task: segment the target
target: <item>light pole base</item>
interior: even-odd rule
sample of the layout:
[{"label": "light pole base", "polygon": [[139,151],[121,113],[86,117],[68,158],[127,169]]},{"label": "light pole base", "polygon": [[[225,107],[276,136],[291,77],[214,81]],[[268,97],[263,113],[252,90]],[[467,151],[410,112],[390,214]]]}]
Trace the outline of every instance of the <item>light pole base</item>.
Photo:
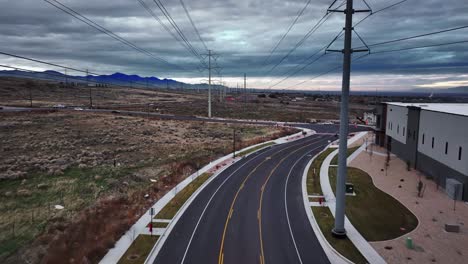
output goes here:
[{"label": "light pole base", "polygon": [[343,239],[347,237],[346,230],[343,229],[341,230],[332,229],[332,236],[336,238]]}]

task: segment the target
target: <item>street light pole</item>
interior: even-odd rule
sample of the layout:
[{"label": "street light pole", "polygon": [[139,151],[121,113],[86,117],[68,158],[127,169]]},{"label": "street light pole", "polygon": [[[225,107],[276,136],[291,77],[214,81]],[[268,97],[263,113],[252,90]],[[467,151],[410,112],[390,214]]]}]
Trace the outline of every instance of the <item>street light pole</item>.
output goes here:
[{"label": "street light pole", "polygon": [[236,143],[236,130],[234,127],[233,134],[233,158],[236,158],[236,153],[235,153],[236,151],[236,147],[235,149]]}]

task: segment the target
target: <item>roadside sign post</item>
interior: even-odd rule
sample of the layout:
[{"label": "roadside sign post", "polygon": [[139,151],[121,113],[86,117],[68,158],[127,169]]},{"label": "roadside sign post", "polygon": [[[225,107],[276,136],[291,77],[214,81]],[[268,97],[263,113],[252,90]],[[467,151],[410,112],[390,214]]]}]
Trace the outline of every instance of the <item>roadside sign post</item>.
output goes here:
[{"label": "roadside sign post", "polygon": [[150,208],[150,217],[149,230],[151,234],[150,234],[152,237],[153,233],[153,226],[152,224],[153,222],[154,208]]}]

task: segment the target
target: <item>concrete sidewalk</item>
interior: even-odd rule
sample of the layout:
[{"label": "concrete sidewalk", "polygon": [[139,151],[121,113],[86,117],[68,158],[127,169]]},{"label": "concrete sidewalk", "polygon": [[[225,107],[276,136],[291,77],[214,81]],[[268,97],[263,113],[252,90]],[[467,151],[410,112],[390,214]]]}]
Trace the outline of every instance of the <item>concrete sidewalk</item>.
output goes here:
[{"label": "concrete sidewalk", "polygon": [[[351,223],[347,217],[345,217],[345,228],[347,232],[348,237],[358,249],[365,258],[371,263],[386,263],[385,261],[361,234],[357,230]],[[324,160],[320,169],[320,184],[325,198],[332,214],[335,216],[336,200],[335,196],[330,183],[329,172],[330,164],[335,155],[339,152],[337,148],[336,150],[330,153]],[[361,152],[365,149],[365,146],[363,145],[351,155],[348,159],[347,164]],[[360,138],[357,137],[362,137],[365,135],[356,135],[353,139],[349,141],[349,145],[355,142]]]},{"label": "concrete sidewalk", "polygon": [[[167,204],[174,198],[179,191],[183,189],[199,176],[206,172],[213,173],[213,179],[219,171],[223,170],[235,162],[241,159],[241,157],[232,158],[232,153],[211,162],[198,171],[189,176],[169,191],[152,206],[154,210],[154,215],[157,215],[164,207]],[[140,218],[116,243],[113,248],[111,248],[99,263],[104,264],[117,263],[131,245],[133,243],[133,239],[140,234],[148,234],[147,224],[153,219],[150,215],[151,208],[140,217]],[[304,137],[301,131],[292,135],[280,138],[275,140],[264,142],[254,145],[248,147],[238,151],[236,153],[242,152],[273,141],[276,144],[280,144],[294,141]],[[309,129],[299,128],[298,129],[308,132],[306,136],[310,136],[315,134],[315,131]]]},{"label": "concrete sidewalk", "polygon": [[[387,173],[384,170],[387,156],[373,156],[371,160],[368,153],[363,152],[351,162],[351,166],[361,169],[370,175],[375,186],[396,199],[413,213],[418,219],[419,223],[416,229],[407,234],[391,240],[375,242],[370,243],[389,263],[449,263],[457,264],[468,263],[468,204],[458,201],[454,211],[454,201],[448,197],[442,188],[438,188],[435,182],[416,170],[408,171],[406,162],[392,155]],[[444,224],[459,224],[461,233],[449,233],[444,230]],[[423,198],[418,196],[417,186],[420,179],[425,186]],[[414,244],[414,249],[408,249],[405,245],[406,237],[411,237]],[[375,150],[384,153],[385,149],[376,146]]]}]

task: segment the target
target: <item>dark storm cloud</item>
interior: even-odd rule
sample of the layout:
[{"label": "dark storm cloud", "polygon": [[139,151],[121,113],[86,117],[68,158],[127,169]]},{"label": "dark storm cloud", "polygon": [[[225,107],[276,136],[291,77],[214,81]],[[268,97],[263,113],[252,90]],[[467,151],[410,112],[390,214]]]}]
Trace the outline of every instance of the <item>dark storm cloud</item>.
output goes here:
[{"label": "dark storm cloud", "polygon": [[[0,17],[0,44],[3,51],[106,73],[117,71],[164,77],[203,77],[197,69],[201,63],[158,24],[140,5],[137,0],[92,1],[88,0],[60,0],[65,4],[135,44],[176,65],[194,70],[193,72],[177,71],[172,67],[137,52],[55,8],[44,1],[32,0],[13,1],[9,0],[0,0],[3,7]],[[332,14],[323,26],[275,70],[268,72],[304,35],[324,14],[331,0],[314,0],[288,36],[269,59],[267,64],[264,63],[270,52],[307,0],[191,0],[184,0],[207,46],[220,54],[218,62],[222,69],[223,75],[229,77],[241,76],[245,72],[253,78],[277,80],[296,68],[303,60],[330,42],[343,26],[345,17],[340,13]],[[355,29],[369,44],[468,24],[468,0],[409,0],[403,4],[372,16]],[[468,72],[468,50],[466,43],[456,45],[391,53],[374,54],[353,63],[353,74],[361,77],[379,75],[429,75],[434,74],[455,76]],[[373,47],[371,52],[456,41],[467,40],[468,29],[408,41]],[[167,9],[191,43],[201,53],[205,53],[202,43],[198,39],[178,0],[162,0]],[[341,64],[341,54],[329,54],[300,73],[297,78],[304,80]],[[27,66],[39,69],[41,65],[0,56],[1,63],[20,66]],[[369,4],[376,10],[398,1],[370,0]],[[163,21],[167,22],[152,0],[144,0]],[[332,48],[341,49],[343,39],[338,39]],[[355,0],[355,8],[364,8],[363,1]],[[359,39],[355,37],[353,46],[361,46]],[[366,14],[356,14],[356,22]],[[329,76],[339,81],[339,75]],[[285,86],[295,83],[288,80]]]}]

